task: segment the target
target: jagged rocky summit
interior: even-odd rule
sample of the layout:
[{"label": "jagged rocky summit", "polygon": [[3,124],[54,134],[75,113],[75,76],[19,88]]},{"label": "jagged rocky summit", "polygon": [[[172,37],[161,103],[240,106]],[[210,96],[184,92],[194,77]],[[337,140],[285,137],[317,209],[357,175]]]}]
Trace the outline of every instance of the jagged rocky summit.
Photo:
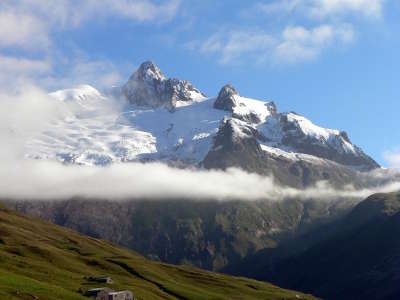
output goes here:
[{"label": "jagged rocky summit", "polygon": [[160,69],[152,62],[149,61],[142,63],[137,71],[133,73],[122,89],[123,94],[130,103],[140,106],[149,106],[153,108],[164,107],[172,111],[178,106],[180,106],[206,98],[204,94],[202,93],[189,82],[185,80],[181,80],[173,78],[166,78]]}]

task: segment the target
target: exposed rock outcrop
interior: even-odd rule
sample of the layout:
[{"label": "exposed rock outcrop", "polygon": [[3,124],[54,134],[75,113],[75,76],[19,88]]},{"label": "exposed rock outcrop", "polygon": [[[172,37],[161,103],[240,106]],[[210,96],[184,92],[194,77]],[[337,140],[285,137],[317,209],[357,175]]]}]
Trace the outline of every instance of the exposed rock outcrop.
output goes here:
[{"label": "exposed rock outcrop", "polygon": [[231,85],[230,84],[226,84],[220,91],[216,100],[215,101],[213,106],[215,109],[219,109],[227,111],[233,112],[233,108],[236,106],[236,102],[235,97],[239,95],[235,88]]},{"label": "exposed rock outcrop", "polygon": [[173,78],[167,79],[159,68],[152,62],[148,61],[143,63],[142,63],[136,72],[132,74],[127,83],[123,86],[122,91],[123,94],[131,104],[155,108],[164,107],[171,111],[173,111],[177,105],[178,101],[188,102],[197,100],[205,97],[205,95],[198,90],[189,82],[185,80],[180,80]]}]

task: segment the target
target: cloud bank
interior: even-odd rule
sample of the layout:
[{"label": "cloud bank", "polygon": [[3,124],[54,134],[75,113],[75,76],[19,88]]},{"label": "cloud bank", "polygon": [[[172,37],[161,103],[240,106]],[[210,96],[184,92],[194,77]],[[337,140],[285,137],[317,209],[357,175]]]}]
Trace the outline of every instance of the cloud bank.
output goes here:
[{"label": "cloud bank", "polygon": [[276,184],[271,176],[264,176],[248,173],[238,169],[218,170],[202,170],[178,169],[159,163],[130,163],[116,164],[106,167],[94,167],[71,165],[63,165],[59,162],[27,160],[20,160],[7,163],[3,161],[0,173],[0,197],[19,200],[24,199],[53,200],[79,197],[116,200],[133,199],[177,199],[200,200],[241,200],[245,201],[260,200],[266,200],[277,201],[290,198],[302,199],[331,200],[343,198],[362,199],[374,193],[383,192],[391,192],[400,190],[400,181],[395,181],[376,188],[362,189],[356,189],[351,186],[340,189],[334,188],[327,182],[320,182],[313,186],[306,189],[297,189]]}]

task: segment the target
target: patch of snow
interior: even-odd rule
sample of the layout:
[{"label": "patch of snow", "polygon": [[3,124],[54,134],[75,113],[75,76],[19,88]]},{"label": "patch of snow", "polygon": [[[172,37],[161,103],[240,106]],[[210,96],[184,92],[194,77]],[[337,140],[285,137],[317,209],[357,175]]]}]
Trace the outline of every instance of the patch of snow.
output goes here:
[{"label": "patch of snow", "polygon": [[294,161],[306,161],[317,164],[326,164],[327,159],[324,159],[311,155],[290,151],[286,151],[282,149],[274,147],[269,146],[265,144],[260,144],[260,146],[262,150],[277,158],[283,158]]},{"label": "patch of snow", "polygon": [[339,135],[339,131],[337,130],[323,128],[316,125],[306,118],[302,116],[298,115],[294,113],[289,113],[285,116],[287,116],[289,122],[291,122],[296,123],[303,133],[306,135],[314,137],[317,139],[324,139],[327,141],[331,136],[335,136]]},{"label": "patch of snow", "polygon": [[198,134],[197,134],[193,136],[192,140],[198,140],[206,138],[210,136],[210,133],[203,132]]},{"label": "patch of snow", "polygon": [[268,107],[268,102],[264,102],[264,101],[247,98],[238,95],[234,95],[236,106],[233,107],[233,113],[237,115],[242,116],[253,114],[257,116],[260,120],[260,124],[261,123],[265,122],[266,118],[271,115],[271,113]]},{"label": "patch of snow", "polygon": [[233,132],[233,137],[236,138],[245,138],[249,137],[249,135],[244,129],[248,126],[249,126],[246,122],[233,118],[231,119],[229,119]]},{"label": "patch of snow", "polygon": [[259,143],[262,150],[269,153],[274,156],[279,157],[283,157],[292,160],[298,160],[297,153],[293,152],[288,152],[281,149],[275,147],[271,147],[267,145]]},{"label": "patch of snow", "polygon": [[60,101],[68,103],[74,103],[80,105],[82,108],[90,110],[96,109],[97,106],[102,104],[106,99],[100,92],[93,87],[89,85],[80,85],[75,88],[62,90],[61,90],[48,94],[52,97]]}]

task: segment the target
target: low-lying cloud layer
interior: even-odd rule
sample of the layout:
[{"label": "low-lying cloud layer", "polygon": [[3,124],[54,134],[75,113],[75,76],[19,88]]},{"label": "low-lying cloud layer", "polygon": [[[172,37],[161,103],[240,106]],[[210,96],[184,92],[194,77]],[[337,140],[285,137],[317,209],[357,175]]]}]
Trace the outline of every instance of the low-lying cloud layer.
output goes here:
[{"label": "low-lying cloud layer", "polygon": [[302,190],[289,187],[283,187],[275,183],[272,177],[267,177],[254,174],[250,174],[238,169],[230,169],[226,171],[212,170],[193,170],[173,168],[159,163],[134,163],[116,164],[106,167],[92,167],[71,165],[67,166],[56,162],[20,160],[9,163],[3,163],[0,172],[0,196],[4,198],[19,199],[64,199],[76,196],[116,200],[146,198],[166,199],[179,198],[198,200],[206,199],[211,200],[258,200],[262,199],[275,200],[281,200],[287,198],[331,200],[337,198],[364,198],[376,192],[388,192],[400,190],[400,182],[390,183],[378,188],[357,190],[350,186],[339,190],[334,188],[327,182],[321,182],[312,187]]},{"label": "low-lying cloud layer", "polygon": [[66,113],[65,103],[58,102],[43,91],[33,86],[25,86],[19,90],[0,93],[0,138],[2,146],[0,150],[0,198],[25,199],[64,199],[76,196],[117,200],[136,198],[144,199],[159,198],[169,199],[174,198],[220,200],[257,200],[261,199],[278,200],[289,198],[309,199],[362,198],[374,193],[400,190],[400,180],[387,181],[388,178],[393,178],[400,173],[393,170],[383,170],[364,176],[372,176],[381,182],[390,182],[378,188],[364,189],[359,190],[349,186],[338,190],[326,182],[319,182],[315,186],[302,190],[278,185],[271,176],[264,176],[248,173],[238,169],[218,170],[178,169],[159,163],[125,163],[102,167],[93,167],[73,165],[65,165],[54,161],[30,160],[24,158],[24,142],[42,130],[42,126]]}]

